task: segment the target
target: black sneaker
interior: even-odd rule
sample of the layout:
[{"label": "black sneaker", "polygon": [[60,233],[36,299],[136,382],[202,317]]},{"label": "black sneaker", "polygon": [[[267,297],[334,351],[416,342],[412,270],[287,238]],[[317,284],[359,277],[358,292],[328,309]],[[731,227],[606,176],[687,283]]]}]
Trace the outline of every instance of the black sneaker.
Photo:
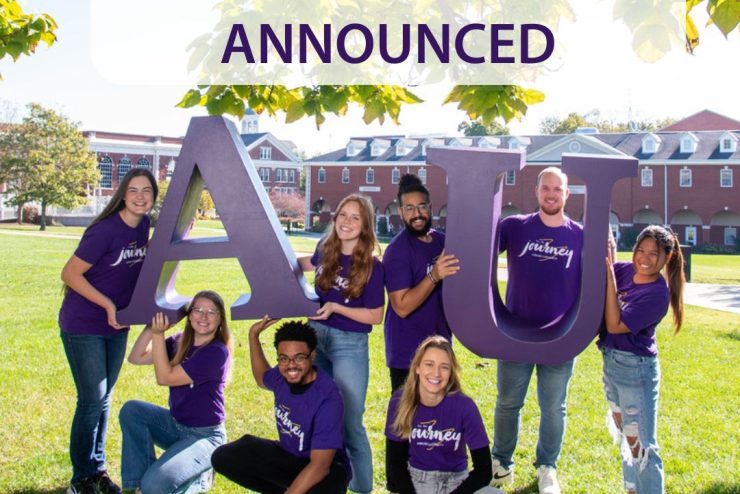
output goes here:
[{"label": "black sneaker", "polygon": [[103,472],[98,473],[94,478],[96,485],[98,494],[122,494],[121,488],[111,480],[106,471],[101,471]]},{"label": "black sneaker", "polygon": [[96,487],[96,477],[89,477],[70,484],[65,494],[98,494],[98,491]]}]

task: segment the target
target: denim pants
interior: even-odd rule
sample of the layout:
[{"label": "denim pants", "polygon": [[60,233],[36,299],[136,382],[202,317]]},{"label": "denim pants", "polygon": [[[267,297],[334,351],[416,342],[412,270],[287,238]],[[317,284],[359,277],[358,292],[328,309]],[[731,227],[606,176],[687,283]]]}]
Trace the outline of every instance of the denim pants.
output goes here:
[{"label": "denim pants", "polygon": [[370,493],[373,489],[373,477],[372,452],[363,420],[369,376],[369,361],[368,334],[339,330],[312,320],[311,325],[315,330],[318,340],[317,354],[315,362],[317,366],[333,377],[339,388],[344,402],[344,432],[353,474],[349,489],[359,493]]},{"label": "denim pants", "polygon": [[[140,487],[143,493],[152,494],[205,492],[210,488],[211,470],[211,454],[217,447],[226,442],[226,434],[223,424],[210,427],[189,427],[178,423],[172,416],[169,410],[146,402],[133,400],[125,403],[120,412],[119,418],[122,432],[122,442],[121,475],[124,488]],[[158,460],[155,456],[155,445],[165,450]]]},{"label": "denim pants", "polygon": [[[604,389],[609,408],[608,426],[621,445],[623,476],[625,489],[635,491],[639,494],[663,493],[664,475],[657,440],[657,417],[660,377],[660,369],[657,357],[638,356],[632,353],[609,348],[602,348]],[[611,416],[614,412],[621,414],[622,430],[618,430]],[[637,438],[637,442],[631,447],[626,437]],[[637,455],[632,451],[636,447]]]},{"label": "denim pants", "polygon": [[[465,470],[458,472],[436,471],[427,471],[418,469],[408,465],[409,472],[416,494],[448,494],[454,491],[468,476],[469,472]],[[486,494],[503,493],[503,491],[489,486],[476,490],[474,494]]]},{"label": "denim pants", "polygon": [[566,426],[566,407],[568,384],[572,375],[575,359],[555,366],[514,362],[499,360],[497,367],[497,398],[494,419],[494,443],[492,451],[493,459],[498,459],[503,466],[508,468],[514,464],[512,459],[517,442],[521,420],[521,410],[524,405],[530,380],[536,366],[537,376],[537,390],[540,413],[539,436],[536,451],[535,467],[544,465],[555,467],[560,454]]},{"label": "denim pants", "polygon": [[125,354],[128,331],[108,336],[71,334],[63,331],[60,334],[77,392],[77,402],[70,434],[70,457],[73,469],[72,483],[95,475],[105,470],[105,445],[112,390],[117,380]]}]

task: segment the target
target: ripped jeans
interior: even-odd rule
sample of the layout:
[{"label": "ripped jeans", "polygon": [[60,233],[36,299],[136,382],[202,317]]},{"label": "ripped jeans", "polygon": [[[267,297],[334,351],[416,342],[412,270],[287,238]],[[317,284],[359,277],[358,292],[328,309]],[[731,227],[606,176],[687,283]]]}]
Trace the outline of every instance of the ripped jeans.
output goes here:
[{"label": "ripped jeans", "polygon": [[[641,494],[664,493],[664,474],[657,441],[657,417],[660,377],[660,369],[657,357],[641,356],[628,352],[605,347],[601,349],[603,357],[603,378],[606,397],[609,407],[607,418],[607,425],[615,440],[619,442],[622,459],[623,476],[625,489]],[[617,426],[613,419],[613,414],[621,414],[621,431]]]}]

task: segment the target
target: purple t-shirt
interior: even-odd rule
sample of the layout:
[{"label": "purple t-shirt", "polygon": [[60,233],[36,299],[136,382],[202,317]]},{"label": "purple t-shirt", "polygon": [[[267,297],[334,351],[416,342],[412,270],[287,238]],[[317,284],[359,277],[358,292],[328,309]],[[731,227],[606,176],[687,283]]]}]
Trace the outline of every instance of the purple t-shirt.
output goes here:
[{"label": "purple t-shirt", "polygon": [[[415,468],[427,471],[461,472],[467,469],[467,458],[466,445],[471,451],[488,446],[489,442],[480,413],[474,401],[462,392],[448,394],[436,407],[428,407],[420,404],[413,420],[411,434],[409,440],[409,464]],[[389,405],[386,424],[386,436],[391,440],[400,442],[406,440],[393,433],[392,424],[395,419],[402,389],[398,389],[394,394]]]},{"label": "purple t-shirt", "polygon": [[[224,390],[231,358],[227,347],[219,340],[213,340],[209,343],[201,347],[192,346],[181,363],[183,369],[194,383],[189,385],[175,386],[170,386],[169,404],[170,412],[178,423],[191,427],[209,427],[219,425],[225,421]],[[172,359],[175,355],[177,350],[177,343],[181,337],[181,333],[167,338],[166,343],[168,358]]]},{"label": "purple t-shirt", "polygon": [[617,334],[612,334],[602,329],[597,343],[599,347],[607,347],[643,356],[656,356],[658,352],[655,331],[656,327],[666,314],[670,305],[670,293],[665,279],[661,276],[654,282],[642,284],[634,283],[633,278],[635,273],[633,264],[629,262],[616,262],[614,266],[614,270],[622,322],[628,327],[631,333]]},{"label": "purple t-shirt", "polygon": [[311,450],[337,450],[335,460],[350,471],[344,447],[342,422],[344,411],[343,401],[336,383],[323,371],[316,368],[316,378],[305,391],[299,394],[293,393],[276,366],[266,372],[263,377],[264,386],[275,393],[274,410],[280,445],[285,450],[296,457],[309,458]]},{"label": "purple t-shirt", "polygon": [[[99,291],[111,299],[119,310],[125,308],[129,303],[146,253],[149,234],[149,219],[146,215],[136,228],[127,225],[117,212],[85,230],[74,255],[93,266],[83,276]],[[63,300],[58,319],[61,330],[69,333],[107,336],[121,333],[108,325],[106,312],[103,308],[89,301],[71,289],[67,289]]]},{"label": "purple t-shirt", "polygon": [[579,291],[581,275],[581,254],[583,243],[583,228],[568,218],[560,227],[547,227],[536,212],[528,215],[518,215],[510,216],[501,221],[499,229],[499,252],[507,251],[508,277],[506,292],[506,306],[513,313],[530,323],[542,326],[552,322],[569,310],[576,300]]},{"label": "purple t-shirt", "polygon": [[[322,306],[328,302],[334,302],[347,307],[375,309],[384,305],[384,281],[383,266],[377,258],[373,258],[373,266],[370,278],[359,298],[347,298],[342,291],[349,285],[348,279],[351,261],[351,256],[341,254],[340,259],[341,268],[337,276],[332,289],[325,291],[316,286],[315,288]],[[333,313],[328,319],[320,322],[334,328],[352,332],[369,333],[372,329],[372,325],[360,323],[341,314]],[[321,243],[319,245],[311,258],[311,263],[317,267],[316,278],[321,272]]]},{"label": "purple t-shirt", "polygon": [[[419,307],[405,318],[401,318],[393,309],[389,302],[384,324],[386,363],[389,368],[407,369],[419,344],[428,336],[437,335],[450,339],[451,333],[444,314],[442,303],[442,283],[438,283],[429,296]],[[383,263],[385,270],[385,285],[389,293],[404,289],[411,289],[421,282],[433,268],[434,264],[444,248],[444,235],[434,230],[430,231],[432,242],[426,243],[413,236],[404,228],[389,244],[383,257]]]}]

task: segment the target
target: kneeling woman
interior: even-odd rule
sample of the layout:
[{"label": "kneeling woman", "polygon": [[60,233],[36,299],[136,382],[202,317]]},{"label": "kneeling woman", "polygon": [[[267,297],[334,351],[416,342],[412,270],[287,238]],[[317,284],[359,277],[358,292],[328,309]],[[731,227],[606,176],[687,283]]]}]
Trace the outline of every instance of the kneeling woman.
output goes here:
[{"label": "kneeling woman", "polygon": [[[431,336],[423,341],[417,350],[411,363],[409,377],[402,388],[395,392],[390,402],[386,425],[386,435],[389,439],[389,471],[400,494],[493,493],[502,491],[488,486],[492,478],[492,464],[488,439],[480,413],[474,401],[463,393],[461,389],[458,364],[449,342],[441,336]],[[468,472],[466,445],[470,450],[474,469]]]},{"label": "kneeling woman", "polygon": [[[607,257],[607,285],[605,309],[605,328],[600,333],[598,343],[603,355],[603,378],[606,396],[613,419],[609,421],[615,439],[621,440],[624,487],[631,493],[646,494],[664,492],[662,461],[658,453],[657,434],[657,417],[660,376],[656,339],[656,328],[671,306],[676,332],[680,330],[683,316],[682,293],[684,284],[683,259],[678,241],[674,234],[661,226],[653,225],[646,228],[638,235],[631,262],[613,262]],[[667,282],[662,273],[665,267]]]},{"label": "kneeling woman", "polygon": [[[143,330],[135,343],[129,356],[130,363],[141,365],[153,364],[158,384],[170,387],[169,410],[142,401],[129,401],[121,408],[120,421],[122,432],[122,480],[125,489],[140,488],[145,494],[206,492],[210,487],[212,472],[210,461],[211,453],[220,445],[226,443],[224,396],[231,358],[232,348],[231,336],[227,325],[224,304],[220,296],[213,291],[200,291],[187,309],[187,321],[183,332],[165,339],[164,333],[170,327],[168,318],[159,312],[153,319],[152,324]],[[157,460],[154,445],[163,448],[164,452]]]}]

